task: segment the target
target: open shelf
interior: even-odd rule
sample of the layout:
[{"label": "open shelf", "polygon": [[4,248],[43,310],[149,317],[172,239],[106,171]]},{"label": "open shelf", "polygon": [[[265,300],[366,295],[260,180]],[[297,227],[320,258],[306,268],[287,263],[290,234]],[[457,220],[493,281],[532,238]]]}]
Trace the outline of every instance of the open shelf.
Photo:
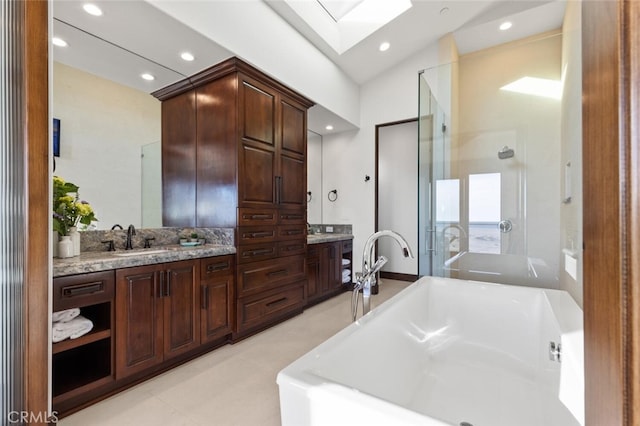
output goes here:
[{"label": "open shelf", "polygon": [[112,380],[111,355],[111,338],[104,338],[99,340],[76,347],[72,349],[59,352],[53,355],[52,370],[52,382],[53,396],[56,397],[84,386],[103,379],[108,380]]},{"label": "open shelf", "polygon": [[69,350],[88,344],[104,339],[111,337],[111,329],[94,330],[89,333],[85,335],[75,339],[69,339],[59,342],[52,344],[52,353],[55,354]]}]

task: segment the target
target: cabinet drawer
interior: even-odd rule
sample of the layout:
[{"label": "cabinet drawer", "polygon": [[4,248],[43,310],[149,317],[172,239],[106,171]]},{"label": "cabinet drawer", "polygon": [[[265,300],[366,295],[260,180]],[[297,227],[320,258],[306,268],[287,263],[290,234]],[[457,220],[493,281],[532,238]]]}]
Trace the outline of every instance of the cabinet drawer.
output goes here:
[{"label": "cabinet drawer", "polygon": [[345,253],[352,252],[353,248],[353,242],[352,240],[342,241],[342,252]]},{"label": "cabinet drawer", "polygon": [[305,278],[305,256],[288,256],[288,257],[244,264],[238,267],[238,296],[241,297],[287,284],[297,279]]},{"label": "cabinet drawer", "polygon": [[304,240],[306,236],[306,224],[300,225],[283,225],[277,227],[277,236],[278,240],[284,240],[297,239]]},{"label": "cabinet drawer", "polygon": [[55,312],[66,309],[91,305],[98,303],[112,301],[114,297],[114,271],[104,271],[57,278],[53,280],[53,311]]},{"label": "cabinet drawer", "polygon": [[305,254],[306,250],[306,245],[304,240],[294,240],[290,241],[284,241],[278,243],[278,256],[288,256],[301,254]]},{"label": "cabinet drawer", "polygon": [[282,225],[295,224],[301,224],[306,225],[307,219],[306,212],[305,210],[301,210],[295,209],[297,210],[278,210],[278,224]]},{"label": "cabinet drawer", "polygon": [[263,260],[271,259],[277,256],[278,250],[277,243],[269,243],[257,244],[241,246],[237,247],[238,259],[238,263],[241,264]]},{"label": "cabinet drawer", "polygon": [[233,274],[234,270],[234,256],[220,256],[218,257],[205,258],[200,260],[200,279],[205,280],[211,278]]},{"label": "cabinet drawer", "polygon": [[243,332],[262,325],[266,324],[297,310],[301,310],[305,304],[305,280],[301,280],[290,286],[280,289],[259,294],[259,295],[238,300],[237,305],[237,320],[238,332]]},{"label": "cabinet drawer", "polygon": [[278,220],[277,210],[273,209],[261,209],[239,208],[238,211],[238,225],[241,226],[268,225],[276,225]]},{"label": "cabinet drawer", "polygon": [[248,244],[254,244],[259,243],[272,242],[276,240],[277,234],[277,227],[266,225],[268,226],[248,227],[240,227],[238,231],[238,239],[239,245]]}]

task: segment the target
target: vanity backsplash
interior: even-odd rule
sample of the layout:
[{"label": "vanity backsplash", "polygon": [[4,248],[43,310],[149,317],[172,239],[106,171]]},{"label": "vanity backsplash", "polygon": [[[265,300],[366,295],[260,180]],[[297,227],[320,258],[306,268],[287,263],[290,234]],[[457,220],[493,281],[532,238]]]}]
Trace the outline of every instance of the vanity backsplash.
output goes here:
[{"label": "vanity backsplash", "polygon": [[[145,240],[152,239],[149,242],[152,247],[178,244],[181,238],[189,238],[192,233],[197,233],[198,238],[204,238],[206,244],[234,245],[234,228],[180,228],[167,227],[163,228],[150,228],[136,229],[136,233],[132,237],[132,245],[134,249],[144,248]],[[118,229],[114,230],[93,230],[80,232],[81,240],[81,252],[92,252],[107,251],[109,245],[108,241],[113,241],[116,250],[123,250],[127,237],[127,227],[122,230]]]}]

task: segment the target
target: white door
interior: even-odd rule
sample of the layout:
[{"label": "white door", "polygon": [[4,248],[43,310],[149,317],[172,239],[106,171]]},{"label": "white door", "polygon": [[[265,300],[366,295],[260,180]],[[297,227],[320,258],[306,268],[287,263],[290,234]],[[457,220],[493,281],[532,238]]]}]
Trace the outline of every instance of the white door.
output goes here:
[{"label": "white door", "polygon": [[387,263],[381,271],[399,274],[417,275],[418,232],[417,228],[418,216],[417,198],[418,170],[418,120],[381,126],[377,127],[378,135],[378,201],[377,205],[378,213],[377,230],[394,230],[406,239],[416,258],[405,258],[397,243],[392,238],[379,238],[377,254],[389,258]]}]

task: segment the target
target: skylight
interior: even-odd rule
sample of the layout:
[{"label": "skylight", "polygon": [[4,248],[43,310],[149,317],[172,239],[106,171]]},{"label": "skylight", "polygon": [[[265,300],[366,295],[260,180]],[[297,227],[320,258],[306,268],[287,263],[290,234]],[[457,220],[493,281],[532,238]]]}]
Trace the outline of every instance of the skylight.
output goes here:
[{"label": "skylight", "polygon": [[328,14],[332,17],[335,22],[339,21],[352,10],[364,1],[362,0],[315,0],[318,1]]},{"label": "skylight", "polygon": [[309,0],[304,1],[296,0],[284,0],[285,3],[339,54],[342,54],[412,7],[411,0]]}]

